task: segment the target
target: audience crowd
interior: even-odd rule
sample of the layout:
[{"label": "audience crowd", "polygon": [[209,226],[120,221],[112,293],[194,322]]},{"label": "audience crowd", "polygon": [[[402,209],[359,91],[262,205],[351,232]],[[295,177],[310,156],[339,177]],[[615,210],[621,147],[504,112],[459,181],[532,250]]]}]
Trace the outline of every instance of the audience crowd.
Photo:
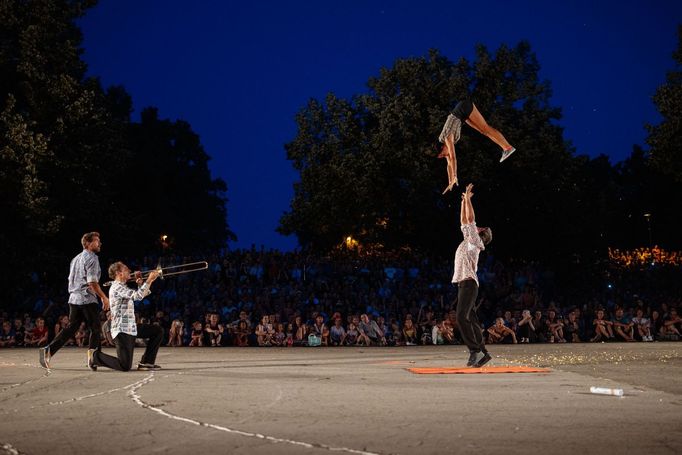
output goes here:
[{"label": "audience crowd", "polygon": [[[138,304],[137,319],[162,326],[165,334],[164,345],[200,347],[235,346],[403,346],[434,344],[458,344],[460,339],[455,315],[457,286],[450,283],[453,269],[452,261],[434,259],[409,252],[363,256],[341,252],[327,257],[252,250],[226,252],[209,258],[209,270],[155,281],[151,294]],[[612,273],[607,278],[628,285],[611,284],[590,293],[574,293],[577,297],[568,297],[558,290],[555,274],[535,263],[500,261],[488,253],[481,257],[479,276],[481,287],[477,309],[487,343],[575,343],[584,342],[680,340],[682,321],[677,311],[681,302],[679,295],[651,284],[656,271]],[[45,291],[23,303],[27,311],[0,313],[0,348],[19,346],[34,347],[43,346],[68,325],[68,297],[63,289],[51,294]],[[83,325],[68,344],[82,346],[87,343],[87,330]],[[107,313],[101,313],[104,345],[112,345]],[[156,265],[153,258],[146,258],[142,264],[129,263],[132,269],[149,269]],[[194,261],[194,258],[175,257],[164,259],[168,265]]]}]

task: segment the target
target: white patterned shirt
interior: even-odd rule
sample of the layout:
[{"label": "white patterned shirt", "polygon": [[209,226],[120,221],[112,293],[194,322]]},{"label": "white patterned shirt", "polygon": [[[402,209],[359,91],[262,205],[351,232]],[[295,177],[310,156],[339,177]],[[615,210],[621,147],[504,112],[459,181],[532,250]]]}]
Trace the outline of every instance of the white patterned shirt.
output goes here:
[{"label": "white patterned shirt", "polygon": [[136,290],[129,288],[126,284],[116,280],[113,283],[109,291],[109,296],[111,315],[111,335],[114,340],[119,333],[123,333],[134,336],[137,336],[137,328],[135,320],[134,301],[139,301],[151,293],[149,284],[145,283]]},{"label": "white patterned shirt", "polygon": [[101,271],[99,261],[96,254],[84,248],[82,252],[73,258],[70,264],[70,271],[68,280],[69,304],[78,305],[97,303],[97,297],[87,283],[98,282],[101,276]]},{"label": "white patterned shirt", "polygon": [[467,279],[471,279],[475,280],[478,286],[477,267],[480,251],[484,250],[485,247],[478,233],[477,227],[475,222],[468,224],[462,224],[461,227],[464,239],[457,248],[454,263],[454,272],[452,280],[453,283],[458,283]]}]

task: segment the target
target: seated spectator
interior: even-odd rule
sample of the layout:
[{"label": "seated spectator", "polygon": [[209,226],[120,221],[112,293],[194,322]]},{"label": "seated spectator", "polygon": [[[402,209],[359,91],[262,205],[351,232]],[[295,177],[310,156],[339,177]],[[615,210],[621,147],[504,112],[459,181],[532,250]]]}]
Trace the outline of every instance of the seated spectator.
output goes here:
[{"label": "seated spectator", "polygon": [[328,345],[329,331],[327,327],[324,323],[324,319],[322,315],[317,315],[314,323],[311,328],[310,333],[314,335],[320,339],[321,345],[326,346]]},{"label": "seated spectator", "polygon": [[334,325],[329,329],[330,335],[330,344],[333,346],[343,346],[345,341],[346,335],[346,331],[342,325],[342,321],[340,317],[339,317],[334,320]]},{"label": "seated spectator", "polygon": [[456,341],[454,337],[454,328],[451,324],[449,317],[443,320],[441,324],[441,332],[443,340],[443,344],[455,344]]},{"label": "seated spectator", "polygon": [[[58,322],[55,326],[55,338],[63,330],[69,325],[69,316],[65,315],[61,315],[58,320]],[[71,338],[64,343],[64,346],[71,346],[76,344],[75,336],[74,338]]]},{"label": "seated spectator", "polygon": [[620,307],[616,309],[614,317],[613,316],[612,321],[614,331],[617,336],[625,341],[631,342],[635,341],[634,336],[634,324],[627,315],[624,314],[624,309]]},{"label": "seated spectator", "polygon": [[294,345],[294,333],[295,335],[294,325],[290,323],[290,324],[287,325],[286,336],[286,347],[290,347]]},{"label": "seated spectator", "polygon": [[299,315],[295,317],[294,327],[296,331],[294,337],[294,345],[299,346],[305,346],[308,342],[309,328],[305,322],[304,323]]},{"label": "seated spectator", "polygon": [[279,347],[286,346],[287,342],[287,335],[284,330],[284,324],[278,323],[276,326],[276,330],[273,336],[271,341],[273,346],[277,346]]},{"label": "seated spectator", "polygon": [[536,310],[532,321],[532,325],[534,329],[534,341],[539,343],[543,343],[547,341],[545,337],[546,331],[546,324],[541,311],[540,310]]},{"label": "seated spectator", "polygon": [[681,334],[682,326],[682,318],[679,317],[675,308],[671,308],[667,317],[664,319],[662,329],[662,335],[668,339],[673,340],[678,340]]},{"label": "seated spectator", "polygon": [[407,346],[415,346],[417,343],[417,331],[413,323],[412,319],[407,319],[404,324],[402,332],[402,336],[404,341]]},{"label": "seated spectator", "polygon": [[75,342],[77,347],[82,347],[84,346],[84,342],[86,335],[86,326],[85,322],[82,322],[79,327],[74,336]]},{"label": "seated spectator", "polygon": [[568,317],[564,321],[564,333],[566,337],[566,340],[575,343],[581,342],[579,334],[580,329],[578,320],[576,312],[572,311],[568,313]]},{"label": "seated spectator", "polygon": [[368,314],[362,314],[360,320],[358,327],[360,334],[359,341],[366,343],[367,347],[372,344],[386,346],[386,341],[384,336],[376,322],[377,321],[370,320]]},{"label": "seated spectator", "polygon": [[655,339],[659,339],[663,332],[663,320],[660,314],[657,310],[653,310],[651,314],[651,319],[650,324],[651,330]]},{"label": "seated spectator", "polygon": [[650,324],[650,320],[644,316],[644,311],[639,307],[636,312],[636,316],[632,319],[632,323],[633,323],[636,329],[636,334],[639,339],[643,341],[654,341],[651,335]]},{"label": "seated spectator", "polygon": [[348,346],[354,346],[359,343],[360,333],[356,326],[355,322],[351,322],[348,329],[346,333],[345,344]]},{"label": "seated spectator", "polygon": [[517,322],[512,316],[512,315],[511,311],[505,311],[504,314],[504,325],[509,328],[516,333],[517,329]]},{"label": "seated spectator", "polygon": [[605,313],[603,309],[599,309],[597,312],[596,317],[593,321],[593,325],[595,329],[595,336],[589,341],[594,342],[605,341],[610,340],[614,338],[612,326],[612,322],[605,319]]},{"label": "seated spectator", "polygon": [[203,347],[203,342],[204,335],[201,322],[196,320],[193,324],[193,329],[191,333],[191,340],[189,344],[190,347]]},{"label": "seated spectator", "polygon": [[494,325],[487,329],[488,335],[488,343],[491,344],[508,343],[512,343],[516,344],[517,342],[516,336],[513,330],[505,326],[503,318],[497,318]]},{"label": "seated spectator", "polygon": [[2,322],[2,328],[0,331],[0,348],[15,347],[15,333],[12,327],[12,324],[6,320]]},{"label": "seated spectator", "polygon": [[28,332],[25,338],[25,342],[26,346],[30,346],[41,347],[47,345],[48,337],[48,330],[45,324],[45,320],[41,317],[36,319],[35,327],[30,331],[32,332]]},{"label": "seated spectator", "polygon": [[517,325],[517,331],[520,338],[520,343],[530,343],[531,338],[535,339],[535,328],[533,324],[533,319],[531,315],[530,310],[523,310],[521,318]]},{"label": "seated spectator", "polygon": [[401,330],[399,324],[393,317],[390,324],[391,328],[391,340],[387,339],[387,344],[395,346],[399,346],[403,345]]},{"label": "seated spectator", "polygon": [[557,315],[555,310],[551,309],[548,312],[547,318],[545,322],[546,328],[547,330],[546,335],[550,343],[554,342],[565,343],[566,341],[563,335],[563,324],[561,320]]},{"label": "seated spectator", "polygon": [[256,330],[257,342],[259,346],[272,346],[272,338],[275,332],[271,323],[269,315],[264,315],[261,320],[261,323],[257,326]]},{"label": "seated spectator", "polygon": [[102,323],[101,327],[102,337],[101,342],[103,347],[115,347],[115,344],[111,335],[111,313],[110,311],[106,313],[106,320]]},{"label": "seated spectator", "polygon": [[169,339],[167,345],[171,347],[176,347],[183,346],[183,340],[185,335],[184,322],[179,319],[174,319],[169,330]]},{"label": "seated spectator", "polygon": [[239,320],[239,321],[235,330],[235,341],[236,345],[240,347],[245,347],[250,345],[248,340],[250,333],[249,327],[248,326],[248,322],[245,320]]},{"label": "seated spectator", "polygon": [[431,340],[434,345],[444,345],[443,328],[443,320],[440,321],[434,321],[435,323],[432,328],[431,333]]},{"label": "seated spectator", "polygon": [[223,325],[219,323],[219,317],[218,313],[211,313],[206,324],[204,328],[204,344],[207,346],[220,346],[221,344],[223,334],[225,330]]},{"label": "seated spectator", "polygon": [[14,318],[14,324],[13,328],[15,335],[15,346],[20,347],[24,347],[25,330],[23,324],[22,318]]}]

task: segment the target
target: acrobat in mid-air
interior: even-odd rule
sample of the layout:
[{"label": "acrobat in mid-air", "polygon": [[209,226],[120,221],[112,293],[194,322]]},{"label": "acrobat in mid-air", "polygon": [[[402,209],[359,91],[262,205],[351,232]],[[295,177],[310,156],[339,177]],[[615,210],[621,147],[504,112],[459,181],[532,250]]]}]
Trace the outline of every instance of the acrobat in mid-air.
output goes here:
[{"label": "acrobat in mid-air", "polygon": [[486,136],[502,148],[502,155],[499,162],[504,161],[516,150],[499,131],[488,124],[473,102],[469,100],[465,100],[459,102],[449,115],[444,125],[438,141],[444,144],[442,151],[438,156],[440,158],[446,158],[449,183],[443,194],[453,189],[454,186],[458,184],[457,173],[457,165],[454,145],[458,142],[460,138],[462,122],[466,122],[470,126],[482,134]]}]

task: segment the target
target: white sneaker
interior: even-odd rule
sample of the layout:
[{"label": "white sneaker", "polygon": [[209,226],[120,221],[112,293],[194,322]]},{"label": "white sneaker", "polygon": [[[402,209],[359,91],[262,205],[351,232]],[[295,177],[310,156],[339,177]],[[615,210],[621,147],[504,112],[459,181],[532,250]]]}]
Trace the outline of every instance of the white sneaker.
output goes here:
[{"label": "white sneaker", "polygon": [[510,155],[514,153],[517,150],[513,147],[509,148],[511,149],[505,150],[504,150],[500,159],[500,162],[502,162],[507,159]]}]

